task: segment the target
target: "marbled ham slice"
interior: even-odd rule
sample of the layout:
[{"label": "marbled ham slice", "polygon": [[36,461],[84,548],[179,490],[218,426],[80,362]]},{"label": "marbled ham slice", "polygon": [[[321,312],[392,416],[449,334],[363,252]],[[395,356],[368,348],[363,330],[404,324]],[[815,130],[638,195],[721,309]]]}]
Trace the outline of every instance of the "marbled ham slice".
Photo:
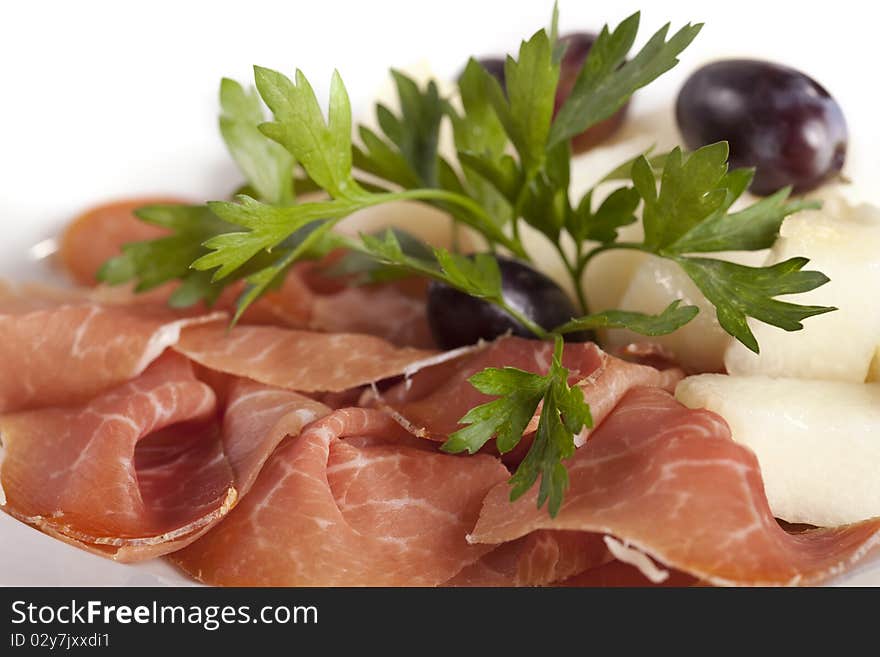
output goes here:
[{"label": "marbled ham slice", "polygon": [[413,290],[413,286],[389,283],[357,287],[347,287],[337,293],[314,296],[308,328],[319,331],[338,333],[362,333],[381,337],[396,345],[430,349],[436,347],[427,321],[426,306],[426,293],[423,285]]},{"label": "marbled ham slice", "polygon": [[229,331],[224,325],[197,327],[186,331],[174,348],[191,359],[206,367],[281,388],[304,392],[337,392],[398,375],[422,361],[436,355],[434,351],[397,347],[377,337],[357,334],[329,334],[262,326],[240,326]]},{"label": "marbled ham slice", "polygon": [[176,342],[183,327],[222,319],[226,315],[216,314],[186,318],[165,309],[145,306],[132,307],[98,303],[84,293],[69,293],[65,302],[57,292],[31,289],[26,291],[0,287],[0,412],[81,401],[102,390],[137,376],[169,346]]},{"label": "marbled ham slice", "polygon": [[640,572],[638,568],[620,561],[612,561],[591,569],[558,583],[559,586],[570,587],[649,587],[653,586],[672,587],[687,587],[699,584],[699,580],[693,576],[675,570],[669,571],[667,579],[660,583],[653,583]]},{"label": "marbled ham slice", "polygon": [[515,540],[534,531],[551,529],[605,533],[614,536],[670,567],[717,585],[761,585],[813,583],[836,574],[880,544],[880,519],[833,529],[819,529],[788,535],[776,522],[768,507],[757,462],[752,452],[731,441],[728,427],[721,418],[709,412],[688,410],[659,388],[640,388],[630,391],[589,440],[568,462],[571,486],[556,519],[536,507],[536,491],[531,491],[511,505],[506,483],[490,491],[470,539],[476,543],[497,544]]},{"label": "marbled ham slice", "polygon": [[[349,288],[341,279],[327,279],[313,263],[301,263],[293,268],[280,289],[268,293],[249,308],[242,318],[242,323],[272,325],[327,332],[364,333],[381,337],[396,345],[429,348],[434,346],[428,327],[425,310],[425,286],[423,281],[415,285],[400,282]],[[123,244],[159,238],[167,234],[167,229],[140,221],[133,214],[136,209],[148,205],[181,203],[181,200],[166,198],[141,198],[110,203],[92,208],[71,222],[61,239],[58,261],[79,285],[97,285],[97,273],[106,260],[121,254]],[[172,282],[144,295],[133,295],[132,302],[162,304],[178,285]],[[232,313],[244,285],[239,283],[228,287],[214,307]],[[204,312],[205,308],[199,306],[196,312]]]},{"label": "marbled ham slice", "polygon": [[58,257],[60,263],[79,285],[93,285],[98,282],[96,276],[102,265],[109,259],[119,254],[121,247],[125,243],[159,238],[168,233],[168,229],[141,221],[133,214],[136,209],[149,205],[183,203],[179,199],[156,197],[145,197],[113,202],[94,207],[75,218],[68,226],[61,238]]},{"label": "marbled ham slice", "polygon": [[[468,356],[422,370],[407,381],[383,394],[379,404],[392,410],[411,431],[418,435],[442,441],[459,427],[458,421],[468,410],[491,399],[475,389],[467,380],[473,374],[487,367],[513,367],[541,374],[548,372],[554,347],[551,343],[506,336]],[[576,384],[583,390],[585,401],[590,405],[595,426],[599,425],[627,390],[635,386],[650,385],[672,390],[683,374],[677,369],[659,371],[653,368],[620,360],[605,353],[593,343],[572,343],[565,346],[563,363],[571,372],[570,384]],[[582,445],[589,434],[587,429],[575,441]],[[532,432],[538,427],[536,418],[525,432]]]},{"label": "marbled ham slice", "polygon": [[[285,441],[270,458],[251,491],[229,517],[194,544],[169,556],[172,561],[199,580],[210,584],[270,586],[275,585],[325,586],[340,585],[436,585],[444,582],[491,550],[491,546],[469,545],[464,536],[472,528],[486,491],[508,478],[508,471],[492,456],[456,457],[398,444],[398,438],[407,438],[400,427],[382,412],[365,409],[342,409],[311,425],[297,437]],[[265,412],[282,422],[285,411],[282,403],[276,413]]]},{"label": "marbled ham slice", "polygon": [[584,532],[553,531],[539,530],[513,541],[502,544],[473,564],[465,568],[444,585],[459,587],[492,587],[541,586],[553,584],[608,563],[612,558],[600,535]]},{"label": "marbled ham slice", "polygon": [[0,435],[4,448],[0,482],[6,498],[2,509],[50,534],[84,548],[127,562],[159,556],[188,544],[222,518],[247,491],[264,462],[280,440],[330,409],[295,393],[285,393],[286,414],[283,426],[260,421],[267,402],[275,408],[275,392],[248,381],[233,382],[222,428],[216,420],[214,391],[195,378],[189,361],[170,352],[159,359],[139,378],[105,392],[84,405],[46,408],[0,416]]}]

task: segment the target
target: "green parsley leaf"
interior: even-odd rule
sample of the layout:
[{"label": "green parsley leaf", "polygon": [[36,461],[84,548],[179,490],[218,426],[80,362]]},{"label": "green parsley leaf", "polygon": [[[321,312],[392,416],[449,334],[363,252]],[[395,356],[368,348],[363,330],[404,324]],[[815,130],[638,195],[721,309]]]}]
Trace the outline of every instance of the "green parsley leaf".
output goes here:
[{"label": "green parsley leaf", "polygon": [[[374,257],[363,251],[355,249],[350,249],[336,262],[332,265],[323,269],[323,273],[333,276],[353,277],[353,284],[375,283],[393,280],[411,275],[406,269],[382,263]],[[399,228],[392,227],[388,229],[401,248],[402,254],[428,262],[434,260],[433,250],[418,238]],[[374,237],[381,237],[381,234],[370,234]]]},{"label": "green parsley leaf", "polygon": [[246,90],[234,80],[224,78],[221,83],[220,98],[222,113],[219,120],[220,131],[230,153],[256,195],[265,202],[284,205],[292,202],[294,197],[293,180],[294,159],[288,151],[265,136],[258,127],[265,119],[262,102],[256,92]]},{"label": "green parsley leaf", "polygon": [[816,201],[800,200],[786,202],[791,190],[786,187],[739,212],[727,213],[725,208],[694,227],[672,244],[666,247],[665,251],[675,253],[689,253],[740,250],[748,251],[769,248],[776,242],[782,222],[787,216],[806,209],[818,209],[822,204]]},{"label": "green parsley leaf", "polygon": [[259,66],[254,68],[257,89],[274,115],[275,121],[259,125],[264,134],[285,147],[304,168],[311,179],[336,198],[351,199],[360,197],[364,192],[352,177],[351,110],[349,98],[338,72],[334,72],[331,81],[329,113],[325,121],[313,89],[301,71],[297,70],[295,83],[282,74]]},{"label": "green parsley leaf", "polygon": [[517,446],[540,404],[542,404],[537,430],[530,449],[511,479],[511,501],[516,500],[541,479],[537,505],[540,509],[549,499],[548,510],[552,517],[558,513],[568,482],[568,475],[562,461],[574,454],[574,438],[583,428],[592,426],[592,418],[580,388],[568,386],[570,372],[562,364],[563,340],[557,336],[550,371],[544,376],[509,367],[486,369],[473,375],[469,380],[481,393],[500,397],[472,409],[459,421],[466,426],[450,435],[441,448],[451,454],[466,451],[473,454],[494,437],[499,453],[507,453]]},{"label": "green parsley leaf", "polygon": [[399,117],[381,103],[376,106],[377,120],[387,141],[365,126],[358,128],[365,150],[354,147],[354,163],[357,168],[395,183],[407,189],[423,187],[437,187],[439,171],[438,145],[440,124],[446,109],[446,102],[440,97],[436,84],[431,80],[423,90],[410,78],[398,71],[391,71],[398,94],[401,113]]},{"label": "green parsley leaf", "polygon": [[421,187],[437,187],[437,167],[439,130],[445,107],[435,83],[430,80],[423,91],[411,78],[398,71],[391,71],[399,97],[401,114],[400,119],[382,105],[377,106],[378,119],[384,133],[398,148],[400,153],[418,177]]},{"label": "green parsley leaf", "polygon": [[416,275],[421,275],[438,280],[445,280],[436,260],[423,259],[405,252],[400,243],[395,232],[389,228],[381,236],[366,234],[360,234],[361,244],[352,244],[353,248],[372,257],[384,265],[397,267]]},{"label": "green parsley leaf", "polygon": [[298,260],[312,248],[317,246],[327,235],[336,222],[330,220],[325,220],[321,222],[304,224],[283,242],[286,247],[273,263],[248,276],[245,280],[245,289],[238,299],[236,305],[236,312],[232,320],[233,325],[237,322],[248,307],[268,289],[280,286],[283,282],[284,276],[292,264]]},{"label": "green parsley leaf", "polygon": [[648,84],[678,63],[677,56],[687,47],[700,31],[702,24],[684,26],[667,41],[666,37],[670,26],[666,25],[653,35],[637,55],[627,62],[623,63],[635,39],[639,24],[639,14],[635,13],[625,20],[611,33],[605,26],[593,45],[569,97],[558,112],[549,136],[550,146],[570,139],[590,127],[614,114],[636,90]]},{"label": "green parsley leaf", "polygon": [[593,190],[589,190],[584,196],[576,209],[569,213],[566,219],[566,227],[569,233],[579,242],[590,240],[608,244],[617,240],[619,228],[628,225],[637,221],[635,212],[641,201],[640,194],[632,187],[622,187],[612,192],[601,204],[595,213],[591,210]]},{"label": "green parsley leaf", "polygon": [[228,232],[209,239],[203,245],[212,251],[191,263],[193,268],[199,270],[215,269],[214,281],[225,278],[262,252],[270,250],[296,231],[314,222],[338,220],[352,213],[360,204],[346,200],[338,200],[304,203],[284,207],[265,204],[246,196],[240,196],[237,203],[227,202],[212,202],[207,205],[211,211],[228,223],[248,228],[248,232]]},{"label": "green parsley leaf", "polygon": [[501,454],[511,451],[519,443],[528,424],[532,419],[547,389],[547,383],[544,377],[512,367],[486,368],[467,379],[479,392],[500,398],[473,408],[460,419],[459,423],[469,425],[451,434],[441,449],[450,453],[466,452],[474,454],[495,436],[498,449]]},{"label": "green parsley leaf", "polygon": [[207,250],[201,243],[232,230],[233,226],[221,219],[205,206],[173,205],[153,205],[137,209],[135,214],[142,221],[169,229],[172,234],[152,240],[126,244],[122,248],[122,254],[106,262],[98,273],[98,279],[113,286],[137,279],[136,292],[144,292],[176,279],[184,280],[183,286],[176,291],[171,300],[176,307],[189,305],[203,299],[212,303],[222,290],[223,285],[211,287],[202,276],[190,269],[192,262],[205,254]]},{"label": "green parsley leaf", "polygon": [[519,169],[514,159],[504,152],[508,139],[491,103],[485,78],[487,74],[480,64],[471,58],[459,80],[459,89],[464,112],[461,116],[453,107],[447,105],[447,113],[452,123],[455,144],[470,195],[482,204],[499,225],[504,225],[512,219],[512,202],[518,188]]},{"label": "green parsley leaf", "polygon": [[486,181],[506,199],[509,204],[515,203],[523,183],[523,175],[514,157],[505,154],[495,159],[464,151],[459,151],[458,157],[466,172],[478,175]]},{"label": "green parsley leaf", "polygon": [[551,44],[546,31],[542,29],[535,33],[529,40],[522,43],[517,61],[508,56],[505,66],[506,94],[496,79],[487,73],[483,76],[489,96],[498,117],[519,154],[525,170],[539,168],[544,157],[554,109],[555,93],[558,82],[560,65],[553,61]]},{"label": "green parsley leaf", "polygon": [[633,163],[632,174],[633,183],[644,201],[643,221],[645,230],[645,246],[652,251],[660,252],[721,207],[727,197],[727,190],[721,185],[727,171],[728,146],[726,142],[719,142],[701,148],[687,156],[683,155],[680,149],[673,150],[667,159],[662,172],[660,190],[658,194],[652,168],[644,156]]},{"label": "green parsley leaf", "polygon": [[647,160],[656,177],[662,173],[664,167],[670,153],[661,153],[652,155],[653,147],[644,152],[626,161],[611,171],[602,178],[600,182],[606,182],[618,180],[630,181],[632,178],[632,168],[635,163],[643,157]]},{"label": "green parsley leaf", "polygon": [[674,261],[679,264],[707,298],[716,308],[716,312],[720,325],[729,333],[755,353],[759,353],[759,345],[747,322],[747,316],[791,332],[804,328],[801,321],[809,317],[826,313],[837,309],[832,307],[799,305],[774,299],[775,296],[802,293],[824,285],[830,279],[819,271],[800,271],[809,260],[805,258],[793,258],[769,267],[755,268],[715,259],[689,257],[674,257]]},{"label": "green parsley leaf", "polygon": [[681,306],[681,300],[677,300],[672,303],[658,315],[653,315],[637,312],[617,310],[609,310],[574,319],[554,329],[554,333],[564,334],[574,332],[604,328],[625,328],[642,335],[651,336],[665,335],[674,332],[689,322],[698,314],[699,310],[697,306]]},{"label": "green parsley leaf", "polygon": [[558,243],[562,229],[565,225],[572,211],[568,195],[568,188],[570,180],[570,171],[571,149],[569,143],[565,142],[548,151],[540,169],[533,171],[522,187],[515,206],[518,213],[527,223],[543,233],[554,243]]},{"label": "green parsley leaf", "polygon": [[489,299],[501,299],[501,274],[497,261],[493,255],[485,253],[479,253],[469,257],[451,253],[445,249],[441,248],[434,251],[438,263],[449,284],[472,296]]},{"label": "green parsley leaf", "polygon": [[365,126],[359,126],[359,133],[364,149],[354,146],[353,157],[353,163],[359,169],[408,189],[420,187],[419,175],[414,171],[401,153],[393,148],[374,132]]}]

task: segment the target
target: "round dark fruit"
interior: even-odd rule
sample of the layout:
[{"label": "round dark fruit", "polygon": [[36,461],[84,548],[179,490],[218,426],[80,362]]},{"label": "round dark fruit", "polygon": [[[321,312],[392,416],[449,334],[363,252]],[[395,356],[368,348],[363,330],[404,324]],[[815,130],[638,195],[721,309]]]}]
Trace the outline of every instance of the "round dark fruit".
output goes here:
[{"label": "round dark fruit", "polygon": [[[527,338],[535,338],[534,334],[505,311],[485,301],[459,291],[441,282],[432,281],[428,289],[427,314],[430,328],[436,344],[443,349],[451,349],[476,343],[481,339],[490,340],[509,332],[515,335]],[[577,316],[576,309],[568,296],[553,280],[520,261],[496,255],[502,279],[502,294],[508,304],[546,330],[551,330]],[[587,332],[566,335],[568,341],[584,341],[592,339],[592,335]]]},{"label": "round dark fruit", "polygon": [[847,147],[847,126],[840,106],[820,84],[800,71],[764,61],[742,59],[718,61],[702,67],[689,77],[678,96],[676,111],[678,125],[687,146],[692,149],[723,140],[729,142],[731,166],[757,168],[750,191],[764,196],[790,184],[797,193],[813,189],[839,172],[844,164]]}]

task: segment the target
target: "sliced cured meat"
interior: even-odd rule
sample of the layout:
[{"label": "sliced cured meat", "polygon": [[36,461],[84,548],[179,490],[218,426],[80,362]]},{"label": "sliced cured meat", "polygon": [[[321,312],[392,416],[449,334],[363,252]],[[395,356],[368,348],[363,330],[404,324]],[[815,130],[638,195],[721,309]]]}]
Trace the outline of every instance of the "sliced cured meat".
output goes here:
[{"label": "sliced cured meat", "polygon": [[93,285],[97,283],[96,274],[106,261],[120,254],[122,245],[126,243],[154,239],[167,234],[167,229],[140,221],[134,214],[135,209],[149,205],[182,203],[179,199],[148,197],[113,202],[95,207],[80,215],[69,224],[61,239],[58,257],[60,263],[79,285]]},{"label": "sliced cured meat", "polygon": [[[552,343],[506,336],[497,340],[487,347],[468,356],[422,370],[411,379],[384,394],[380,403],[393,410],[414,433],[441,441],[460,427],[458,420],[470,409],[491,399],[475,389],[467,380],[473,374],[487,367],[512,367],[543,374],[549,370],[553,348]],[[626,362],[606,354],[593,343],[571,343],[564,346],[563,363],[571,372],[570,385],[577,384],[583,391],[585,399],[590,405],[594,422],[597,427],[626,391],[634,386],[645,385],[658,386],[672,390],[682,375],[678,369],[662,371],[646,366]],[[582,445],[589,432],[585,429],[575,442]],[[538,425],[536,419],[526,430],[534,431]]]},{"label": "sliced cured meat", "polygon": [[[282,443],[263,468],[251,492],[225,520],[198,541],[169,557],[179,567],[203,582],[222,585],[385,586],[441,584],[491,550],[492,546],[470,545],[464,537],[473,526],[486,492],[509,475],[497,459],[487,456],[459,457],[412,448],[395,440],[406,433],[385,414],[371,409],[341,409],[307,427],[301,434]],[[270,415],[283,416],[283,408]]]},{"label": "sliced cured meat", "polygon": [[378,284],[358,287],[348,287],[334,294],[315,296],[309,326],[313,330],[332,332],[361,333],[379,336],[396,345],[424,348],[434,348],[435,344],[430,332],[426,312],[426,298],[423,289],[421,294],[410,294],[401,286],[393,284]]},{"label": "sliced cured meat", "polygon": [[436,352],[411,348],[398,348],[377,337],[355,334],[330,334],[262,326],[239,326],[230,331],[223,325],[207,325],[186,330],[174,348],[188,357],[206,367],[281,388],[305,392],[338,392],[401,374],[421,361],[433,357]]},{"label": "sliced cured meat", "polygon": [[222,319],[223,313],[184,318],[165,309],[143,306],[131,307],[98,304],[82,294],[72,294],[70,301],[62,301],[47,293],[24,295],[17,290],[0,291],[0,413],[41,405],[67,404],[89,398],[94,393],[137,376],[168,347],[177,342],[182,327]]},{"label": "sliced cured meat", "polygon": [[634,566],[620,561],[612,561],[598,567],[590,569],[580,574],[563,581],[558,585],[568,587],[648,587],[652,586],[675,587],[687,587],[699,584],[699,580],[692,576],[678,571],[669,571],[667,579],[660,583],[655,583],[651,581]]},{"label": "sliced cured meat", "polygon": [[325,406],[294,393],[284,393],[284,423],[267,422],[264,410],[278,407],[278,392],[248,381],[233,382],[222,428],[215,419],[215,396],[211,388],[195,378],[190,364],[181,356],[171,353],[164,355],[137,379],[108,391],[83,406],[55,407],[0,416],[0,436],[5,450],[0,479],[5,496],[4,510],[58,538],[122,561],[134,561],[158,556],[188,544],[222,518],[249,488],[269,454],[284,437],[329,411]]},{"label": "sliced cured meat", "polygon": [[535,489],[511,505],[507,484],[499,485],[489,493],[470,539],[477,543],[499,544],[545,529],[608,533],[667,566],[716,585],[779,585],[817,582],[832,576],[880,544],[880,519],[843,527],[788,534],[775,521],[768,506],[755,454],[732,441],[729,430],[721,418],[708,411],[687,409],[659,388],[639,388],[629,391],[614,411],[567,463],[571,485],[558,515],[552,519],[545,509],[537,510]]},{"label": "sliced cured meat", "polygon": [[[135,462],[135,446],[139,439],[181,422],[209,421],[216,405],[212,389],[196,380],[187,361],[172,353],[160,359],[136,380],[106,392],[83,406],[55,407],[1,416],[0,423],[4,455],[0,477],[6,500],[3,510],[62,539],[111,554],[126,545],[163,543],[192,532],[218,512],[225,512],[235,499],[235,491],[226,487],[232,477],[209,423],[189,432],[193,435],[181,446],[179,434],[158,434],[156,443],[142,456],[146,486],[141,494]],[[157,484],[168,464],[176,462],[179,475],[195,473],[189,457],[195,451],[203,458],[204,473],[198,473],[212,486],[187,490],[190,495],[185,511],[173,504],[174,492]]]},{"label": "sliced cured meat", "polygon": [[[301,263],[292,269],[281,288],[268,293],[249,308],[241,319],[243,323],[274,325],[328,332],[363,333],[381,337],[397,345],[430,348],[434,344],[429,331],[425,311],[425,282],[415,280],[355,287],[346,285],[344,280],[327,277],[315,263]],[[176,198],[136,198],[101,205],[87,211],[70,223],[62,236],[58,256],[60,264],[78,284],[90,286],[98,284],[97,273],[106,261],[122,253],[122,246],[128,243],[159,238],[168,233],[167,229],[140,221],[134,214],[135,209],[149,205],[182,203]],[[122,296],[131,295],[134,303],[164,303],[178,285],[174,282],[144,294],[133,295],[130,291],[116,296],[118,301]],[[244,284],[230,285],[215,305],[216,310],[233,311]],[[201,314],[206,309],[200,306],[195,311]]]},{"label": "sliced cured meat", "polygon": [[329,414],[332,410],[325,405],[302,395],[270,387],[245,379],[232,381],[223,418],[223,437],[224,451],[242,495],[250,489],[264,463],[283,439],[288,436],[297,436],[305,426]]},{"label": "sliced cured meat", "polygon": [[565,580],[586,570],[596,568],[612,559],[600,535],[584,532],[553,531],[539,530],[521,538],[501,545],[472,565],[467,567],[446,583],[448,586],[502,587],[548,585]]}]

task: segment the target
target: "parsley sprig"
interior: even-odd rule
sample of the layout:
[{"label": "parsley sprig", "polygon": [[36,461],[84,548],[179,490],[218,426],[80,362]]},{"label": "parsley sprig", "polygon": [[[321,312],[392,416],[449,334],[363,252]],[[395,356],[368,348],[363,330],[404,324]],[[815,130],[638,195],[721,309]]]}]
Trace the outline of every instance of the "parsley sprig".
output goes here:
[{"label": "parsley sprig", "polygon": [[[752,170],[728,168],[726,143],[713,144],[688,154],[679,149],[625,161],[602,181],[618,183],[611,192],[598,185],[575,200],[570,193],[571,138],[612,115],[636,91],[672,68],[703,26],[687,24],[670,35],[669,24],[657,31],[636,54],[630,54],[639,29],[639,13],[600,32],[564,105],[553,111],[564,45],[557,40],[557,11],[549,29],[536,31],[505,63],[505,88],[475,60],[470,60],[460,78],[456,97],[443,98],[433,80],[422,86],[399,71],[392,71],[400,109],[376,105],[377,131],[361,125],[354,143],[350,101],[339,73],[333,73],[326,117],[307,78],[298,70],[292,79],[275,70],[254,67],[255,91],[225,79],[221,85],[220,131],[247,184],[234,199],[198,205],[143,208],[137,215],[172,231],[166,238],[129,245],[103,268],[101,277],[112,284],[135,280],[140,291],[174,280],[183,281],[171,299],[172,304],[212,303],[226,286],[244,280],[233,322],[266,291],[281,284],[288,269],[298,260],[319,258],[338,247],[349,251],[335,270],[373,281],[411,274],[432,278],[502,308],[541,339],[555,341],[553,364],[545,375],[505,368],[480,371],[470,380],[480,391],[498,398],[471,410],[443,447],[448,451],[475,451],[494,438],[502,454],[513,448],[540,406],[539,426],[528,452],[511,480],[514,499],[540,480],[539,507],[546,502],[552,515],[559,509],[568,482],[563,461],[574,452],[574,436],[591,422],[588,408],[561,360],[563,333],[616,326],[651,336],[673,332],[695,317],[699,309],[676,301],[657,316],[612,309],[590,315],[581,283],[587,267],[598,254],[613,249],[639,250],[677,263],[715,307],[721,327],[756,353],[760,348],[748,324],[748,317],[791,331],[802,328],[802,320],[834,309],[780,301],[774,297],[810,291],[828,281],[822,273],[803,270],[807,259],[795,258],[769,267],[747,267],[706,255],[771,247],[786,216],[816,204],[789,200],[788,188],[737,211],[731,210],[751,183]],[[399,231],[349,238],[333,229],[356,211],[402,199],[431,204],[482,235],[489,251],[503,250],[529,261],[520,236],[523,223],[533,227],[555,247],[575,287],[582,316],[550,329],[538,325],[505,300],[497,261],[489,254],[466,255],[430,247]],[[619,241],[619,229],[638,220],[640,209],[646,237],[640,242]],[[444,157],[438,145],[444,121],[452,125],[455,158]]]},{"label": "parsley sprig", "polygon": [[550,369],[545,376],[510,367],[485,369],[471,376],[469,382],[480,392],[499,397],[470,410],[460,421],[467,426],[451,434],[442,448],[451,453],[466,451],[473,454],[494,437],[500,454],[508,453],[519,444],[528,425],[542,403],[537,429],[528,453],[510,480],[512,486],[510,500],[515,501],[541,479],[538,497],[538,508],[548,501],[549,514],[555,516],[561,505],[569,477],[562,461],[571,456],[575,448],[573,437],[593,425],[589,407],[584,401],[582,389],[568,384],[570,373],[562,364],[563,340],[557,334]]}]

